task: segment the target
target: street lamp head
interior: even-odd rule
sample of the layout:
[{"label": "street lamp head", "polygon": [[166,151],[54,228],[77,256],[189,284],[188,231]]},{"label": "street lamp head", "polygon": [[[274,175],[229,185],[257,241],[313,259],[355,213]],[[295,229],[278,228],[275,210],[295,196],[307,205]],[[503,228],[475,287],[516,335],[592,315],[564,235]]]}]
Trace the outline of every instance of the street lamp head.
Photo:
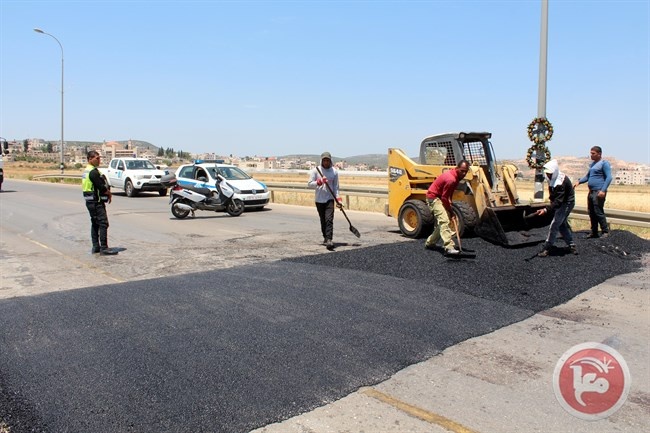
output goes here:
[{"label": "street lamp head", "polygon": [[64,160],[64,95],[64,67],[63,46],[59,40],[55,36],[45,32],[38,28],[34,28],[33,30],[38,33],[46,35],[52,37],[56,41],[59,46],[61,50],[61,144],[61,160],[60,165],[61,173],[62,175],[65,167]]}]

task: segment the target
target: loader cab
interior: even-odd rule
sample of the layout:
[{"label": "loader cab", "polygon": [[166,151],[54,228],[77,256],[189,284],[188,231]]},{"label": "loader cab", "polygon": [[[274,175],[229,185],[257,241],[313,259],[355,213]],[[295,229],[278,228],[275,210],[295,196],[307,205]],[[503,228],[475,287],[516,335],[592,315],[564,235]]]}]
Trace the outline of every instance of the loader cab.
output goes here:
[{"label": "loader cab", "polygon": [[481,167],[491,187],[495,189],[497,182],[494,155],[492,151],[492,146],[489,140],[491,137],[491,133],[484,132],[478,133],[468,133],[460,132],[435,135],[426,138],[422,141],[420,151],[420,163],[427,165],[455,167],[461,160],[465,159],[472,165],[477,165]]}]

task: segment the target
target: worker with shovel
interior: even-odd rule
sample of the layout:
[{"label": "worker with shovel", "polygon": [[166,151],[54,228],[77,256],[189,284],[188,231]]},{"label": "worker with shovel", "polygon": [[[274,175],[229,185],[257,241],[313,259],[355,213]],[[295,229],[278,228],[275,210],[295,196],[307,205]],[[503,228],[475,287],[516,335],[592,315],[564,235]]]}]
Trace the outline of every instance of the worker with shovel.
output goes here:
[{"label": "worker with shovel", "polygon": [[319,166],[312,170],[308,184],[308,188],[315,189],[315,203],[320,218],[321,230],[323,237],[323,244],[329,249],[333,249],[334,245],[332,240],[333,236],[334,204],[335,200],[337,207],[342,208],[341,199],[339,195],[339,181],[338,172],[333,166],[330,152],[323,152],[321,155],[321,161]]},{"label": "worker with shovel", "polygon": [[545,257],[549,256],[558,234],[561,234],[571,253],[577,255],[578,251],[576,245],[573,240],[573,233],[568,221],[569,216],[575,205],[575,194],[573,185],[569,177],[559,169],[558,161],[554,159],[545,164],[543,167],[548,183],[550,205],[538,210],[535,214],[540,216],[550,212],[553,213],[553,219],[549,227],[549,231],[545,242],[541,250],[538,254],[539,257]]},{"label": "worker with shovel", "polygon": [[442,240],[446,255],[457,255],[461,252],[456,248],[452,238],[453,234],[450,224],[450,218],[453,214],[452,205],[452,200],[453,194],[460,182],[467,174],[469,170],[469,162],[465,160],[461,160],[454,169],[445,172],[436,178],[429,188],[426,195],[427,203],[436,221],[435,231],[428,238],[425,244],[426,249],[433,249],[440,238]]}]

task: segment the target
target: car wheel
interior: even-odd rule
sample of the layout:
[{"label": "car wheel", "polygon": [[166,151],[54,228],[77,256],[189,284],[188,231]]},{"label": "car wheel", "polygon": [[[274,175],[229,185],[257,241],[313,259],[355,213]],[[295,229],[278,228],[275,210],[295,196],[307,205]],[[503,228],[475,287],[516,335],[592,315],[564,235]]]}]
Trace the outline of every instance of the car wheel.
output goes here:
[{"label": "car wheel", "polygon": [[165,188],[158,191],[159,192],[159,196],[166,196],[167,194],[167,189]]},{"label": "car wheel", "polygon": [[137,195],[137,191],[134,187],[132,181],[129,179],[127,179],[125,183],[125,192],[128,197],[133,197]]}]

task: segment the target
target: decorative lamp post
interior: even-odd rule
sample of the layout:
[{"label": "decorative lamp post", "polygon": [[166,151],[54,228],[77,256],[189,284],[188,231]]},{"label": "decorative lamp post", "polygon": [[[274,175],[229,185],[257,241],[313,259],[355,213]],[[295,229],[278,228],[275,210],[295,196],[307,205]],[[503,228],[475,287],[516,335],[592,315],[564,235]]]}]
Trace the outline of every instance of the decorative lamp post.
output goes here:
[{"label": "decorative lamp post", "polygon": [[59,40],[54,36],[38,28],[34,28],[34,31],[38,33],[44,34],[51,37],[59,44],[61,51],[61,129],[60,152],[60,166],[61,174],[63,174],[65,165],[64,162],[64,54],[63,47]]}]

